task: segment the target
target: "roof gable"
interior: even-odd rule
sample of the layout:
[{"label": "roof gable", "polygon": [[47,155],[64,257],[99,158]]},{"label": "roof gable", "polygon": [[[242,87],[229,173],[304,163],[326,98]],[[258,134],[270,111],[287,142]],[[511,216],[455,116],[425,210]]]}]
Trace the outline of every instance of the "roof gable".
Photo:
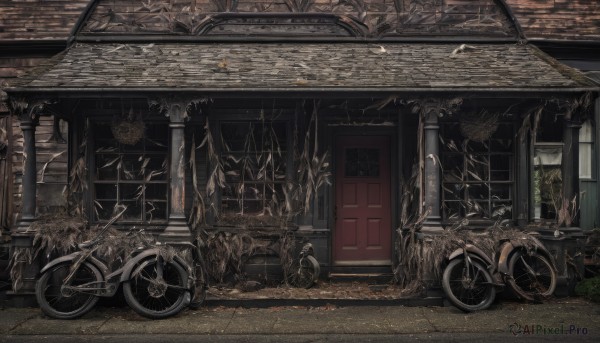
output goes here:
[{"label": "roof gable", "polygon": [[162,1],[154,0],[100,0],[97,6],[82,31],[83,35],[156,35],[199,36],[207,38],[224,37],[305,37],[309,38],[322,37],[336,38],[345,37],[370,38],[452,36],[516,37],[516,31],[499,0],[339,0],[185,0]]}]

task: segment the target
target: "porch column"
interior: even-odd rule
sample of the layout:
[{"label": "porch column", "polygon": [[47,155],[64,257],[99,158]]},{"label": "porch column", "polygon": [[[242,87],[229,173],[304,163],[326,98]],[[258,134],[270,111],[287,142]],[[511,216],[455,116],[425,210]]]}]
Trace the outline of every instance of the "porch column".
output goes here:
[{"label": "porch column", "polygon": [[528,224],[529,214],[529,196],[530,198],[529,189],[530,189],[529,184],[530,181],[529,176],[530,166],[528,157],[530,149],[529,134],[524,132],[517,136],[517,172],[516,207],[515,211],[517,218],[517,225],[523,227]]},{"label": "porch column", "polygon": [[[563,182],[562,189],[564,194],[562,201],[568,201],[570,206],[570,202],[576,195],[576,206],[579,207],[581,200],[579,196],[579,130],[582,124],[577,121],[568,119],[564,121],[563,136],[562,167],[562,176]],[[577,217],[573,219],[572,225],[577,225],[578,221]]]},{"label": "porch column", "polygon": [[24,161],[23,166],[22,189],[21,215],[16,227],[16,233],[21,233],[27,230],[31,224],[35,220],[36,212],[36,176],[37,172],[36,167],[35,129],[37,124],[37,117],[33,118],[29,114],[21,116],[20,128],[23,134],[23,157]]},{"label": "porch column", "polygon": [[[31,225],[36,219],[36,184],[37,180],[35,131],[40,113],[46,103],[42,101],[31,100],[27,99],[10,99],[9,104],[12,114],[18,117],[20,121],[20,126],[23,136],[23,174],[21,184],[21,205],[20,216],[16,224],[11,233],[11,245],[14,252],[20,249],[33,249],[33,232],[29,230]],[[23,264],[21,272],[21,284],[16,286],[15,292],[9,292],[14,298],[17,303],[21,303],[30,306],[26,296],[22,297],[22,295],[31,294],[35,291],[35,284],[39,268],[39,260],[28,261],[27,259],[18,261]]]},{"label": "porch column", "polygon": [[160,236],[161,240],[167,243],[174,243],[189,242],[191,239],[191,233],[187,223],[184,211],[185,203],[185,146],[184,133],[186,113],[189,102],[178,100],[171,100],[163,102],[166,114],[169,118],[170,142],[170,160],[169,187],[170,192],[169,197],[169,208],[168,225],[164,232]]},{"label": "porch column", "polygon": [[35,129],[37,125],[40,113],[44,107],[48,102],[43,100],[16,98],[10,98],[9,104],[12,114],[18,117],[20,121],[20,126],[23,136],[23,168],[21,199],[21,214],[12,234],[21,234],[27,231],[36,216],[36,183],[37,179]]},{"label": "porch column", "polygon": [[438,117],[440,113],[436,110],[437,106],[432,108],[426,108],[424,115],[424,200],[425,208],[431,210],[425,220],[423,229],[431,231],[437,231],[442,229],[441,224],[441,217],[440,212],[441,204],[440,200],[441,176],[439,162],[439,130]]}]

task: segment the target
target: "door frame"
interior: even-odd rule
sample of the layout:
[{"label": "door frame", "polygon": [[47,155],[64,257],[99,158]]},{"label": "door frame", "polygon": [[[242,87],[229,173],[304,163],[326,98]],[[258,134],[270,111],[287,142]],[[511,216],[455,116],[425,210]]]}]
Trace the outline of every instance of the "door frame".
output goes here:
[{"label": "door frame", "polygon": [[398,207],[400,190],[399,179],[401,167],[401,137],[400,135],[401,125],[392,126],[356,126],[328,127],[326,130],[331,138],[328,143],[331,152],[332,169],[332,180],[331,195],[329,200],[328,225],[330,232],[328,245],[329,247],[329,260],[332,267],[369,267],[374,266],[381,267],[381,264],[374,264],[367,261],[364,263],[355,263],[354,261],[350,263],[337,263],[334,258],[334,238],[336,225],[334,213],[337,199],[337,184],[336,175],[338,166],[336,162],[337,158],[336,143],[339,136],[385,136],[389,137],[390,169],[390,185],[391,191],[390,195],[391,233],[391,266],[398,259],[394,247],[397,236],[396,230],[399,224],[399,214]]}]

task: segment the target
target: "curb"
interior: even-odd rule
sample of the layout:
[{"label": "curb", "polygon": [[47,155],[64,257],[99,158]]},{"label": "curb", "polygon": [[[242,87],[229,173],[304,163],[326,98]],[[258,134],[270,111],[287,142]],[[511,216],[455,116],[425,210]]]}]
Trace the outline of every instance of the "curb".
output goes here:
[{"label": "curb", "polygon": [[394,306],[417,307],[421,306],[425,307],[438,306],[444,306],[443,298],[439,297],[428,297],[424,298],[388,299],[337,299],[333,298],[329,299],[227,299],[207,298],[203,306],[214,307],[230,307],[253,308],[286,307],[298,306],[299,307],[321,307],[331,305],[339,307],[379,306]]}]

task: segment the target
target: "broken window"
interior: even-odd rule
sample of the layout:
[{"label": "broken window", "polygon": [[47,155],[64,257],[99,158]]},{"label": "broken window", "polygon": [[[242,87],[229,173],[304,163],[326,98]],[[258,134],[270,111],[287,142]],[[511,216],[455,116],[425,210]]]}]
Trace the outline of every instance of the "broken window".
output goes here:
[{"label": "broken window", "polygon": [[276,208],[281,206],[285,199],[283,195],[283,189],[286,183],[287,168],[286,164],[288,144],[287,122],[273,121],[259,121],[249,122],[222,122],[220,126],[222,140],[221,147],[221,158],[226,180],[226,185],[221,194],[221,208],[223,213],[246,215],[273,214]]},{"label": "broken window", "polygon": [[126,143],[115,138],[114,123],[108,122],[97,122],[92,129],[94,149],[92,172],[94,212],[93,218],[97,221],[105,221],[110,219],[114,205],[118,203],[128,207],[123,216],[122,221],[149,223],[157,221],[166,221],[168,214],[168,159],[168,125],[164,123],[144,122],[143,135],[136,143],[130,141]]},{"label": "broken window", "polygon": [[514,126],[512,122],[500,122],[496,124],[493,133],[478,141],[465,138],[461,132],[460,121],[441,121],[441,161],[443,173],[443,186],[442,199],[444,219],[451,221],[461,218],[467,217],[472,220],[483,220],[512,219],[512,214],[514,179]]}]

